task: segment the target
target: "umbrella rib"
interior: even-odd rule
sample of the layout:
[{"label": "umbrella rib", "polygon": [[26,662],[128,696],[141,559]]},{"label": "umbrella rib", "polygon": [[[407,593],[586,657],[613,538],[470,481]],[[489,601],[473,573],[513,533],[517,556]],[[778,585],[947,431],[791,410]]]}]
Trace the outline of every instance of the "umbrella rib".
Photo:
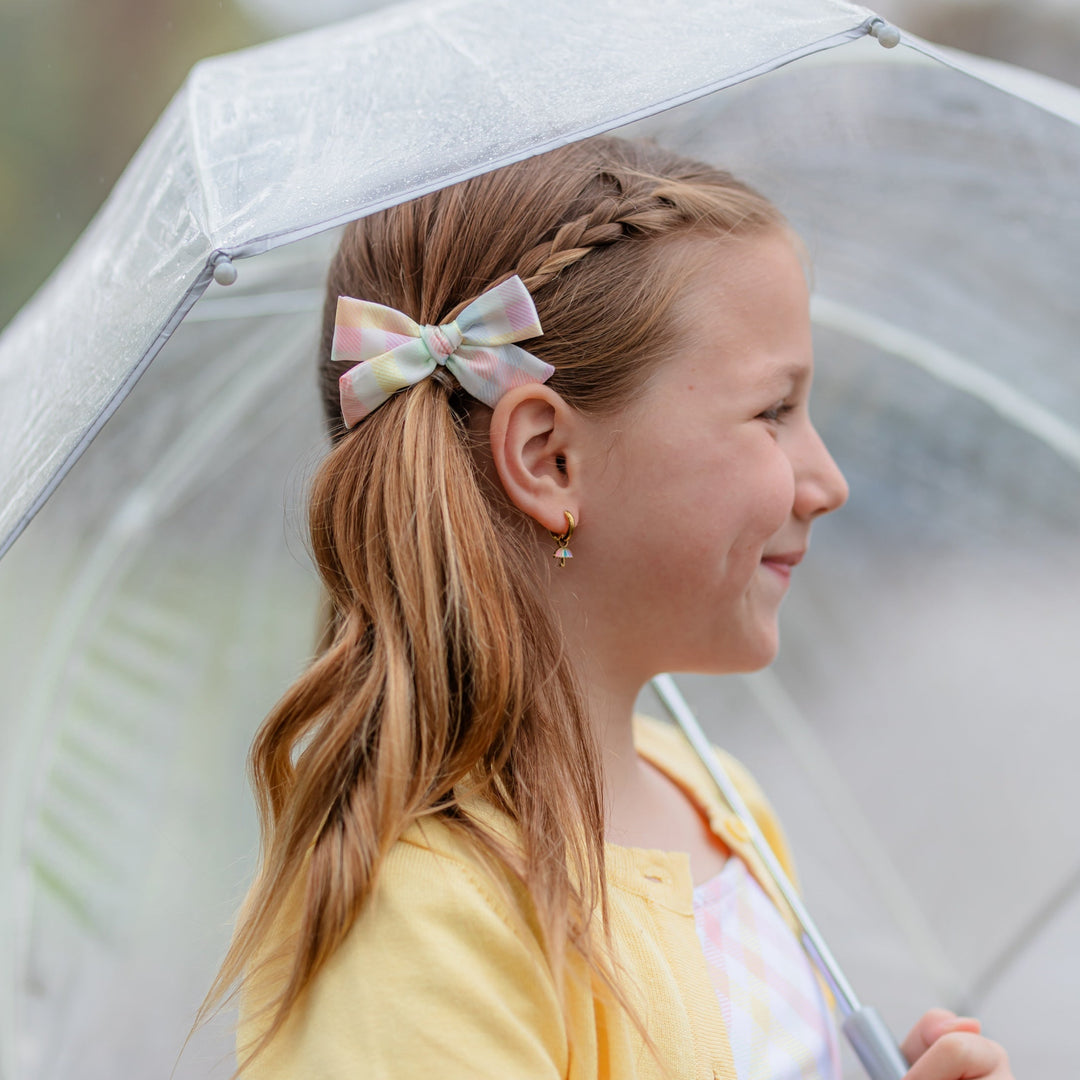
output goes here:
[{"label": "umbrella rib", "polygon": [[490,160],[434,179],[320,220],[301,225],[263,233],[233,244],[217,233],[213,234],[221,246],[217,249],[234,259],[256,256],[285,245],[299,241],[375,213],[555,149],[647,119],[777,70],[804,58],[834,49],[867,36],[874,15],[869,15],[862,22],[786,52],[750,67],[644,106],[630,108],[627,112],[563,132],[555,136],[508,151]]},{"label": "umbrella rib", "polygon": [[130,369],[102,407],[97,416],[67,453],[59,466],[40,490],[38,494],[5,536],[0,534],[0,559],[7,552],[63,480],[111,417],[127,397],[212,279],[212,262],[206,265],[183,295],[162,327],[143,352],[135,365]]},{"label": "umbrella rib", "polygon": [[1011,938],[991,961],[973,980],[970,992],[970,1005],[981,1006],[987,996],[1028,947],[1037,939],[1043,928],[1065,909],[1070,900],[1080,892],[1080,865],[1077,865],[1060,886],[1032,915]]},{"label": "umbrella rib", "polygon": [[986,57],[963,52],[947,46],[931,43],[915,35],[904,32],[903,44],[912,50],[985,84],[1030,104],[1073,125],[1080,125],[1080,93],[1075,86],[1024,68]]},{"label": "umbrella rib", "polygon": [[815,296],[810,307],[814,323],[842,332],[870,344],[921,369],[938,380],[980,401],[1015,427],[1028,433],[1056,453],[1076,470],[1080,472],[1080,430],[1065,419],[1035,401],[1012,384],[925,337],[881,318],[824,296]]}]

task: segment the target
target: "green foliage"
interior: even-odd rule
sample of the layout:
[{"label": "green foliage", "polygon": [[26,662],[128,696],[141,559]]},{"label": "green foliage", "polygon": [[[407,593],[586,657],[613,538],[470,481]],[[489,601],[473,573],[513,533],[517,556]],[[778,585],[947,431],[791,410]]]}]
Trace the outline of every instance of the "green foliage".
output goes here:
[{"label": "green foliage", "polygon": [[252,45],[267,36],[228,0],[36,0],[22,4],[5,4],[0,11],[0,190],[0,327],[4,326],[57,265],[103,201],[141,141],[195,62],[206,56]]}]

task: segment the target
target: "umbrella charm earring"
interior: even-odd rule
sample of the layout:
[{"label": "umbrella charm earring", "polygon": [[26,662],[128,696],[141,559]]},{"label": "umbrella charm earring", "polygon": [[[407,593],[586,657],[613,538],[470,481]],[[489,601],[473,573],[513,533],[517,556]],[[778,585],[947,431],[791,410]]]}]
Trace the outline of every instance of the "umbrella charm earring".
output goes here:
[{"label": "umbrella charm earring", "polygon": [[553,555],[554,558],[559,560],[560,568],[566,566],[566,560],[573,557],[568,545],[576,527],[574,516],[567,510],[563,510],[567,523],[567,530],[560,535],[552,531],[551,536],[558,546]]}]

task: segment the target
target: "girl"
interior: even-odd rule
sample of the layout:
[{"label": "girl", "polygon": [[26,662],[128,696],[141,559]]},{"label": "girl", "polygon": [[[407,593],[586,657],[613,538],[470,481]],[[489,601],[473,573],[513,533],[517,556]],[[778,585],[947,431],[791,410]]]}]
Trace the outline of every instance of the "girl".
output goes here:
[{"label": "girl", "polygon": [[[332,448],[313,485],[310,519],[312,548],[329,597],[328,627],[320,654],[263,724],[251,760],[263,831],[262,863],[210,1001],[241,981],[240,1072],[252,1078],[531,1077],[837,1077],[836,1041],[828,1006],[787,923],[783,903],[702,769],[671,728],[631,718],[639,688],[659,671],[737,672],[762,668],[776,656],[778,608],[818,517],[843,505],[847,486],[808,418],[812,358],[806,282],[797,241],[770,202],[726,174],[648,146],[601,138],[567,147],[352,223],[330,270],[320,369]],[[904,1044],[913,1080],[1010,1077],[1004,1055],[972,1022],[941,1011],[926,1014]],[[751,779],[728,762],[766,834],[786,861],[779,829]]]}]

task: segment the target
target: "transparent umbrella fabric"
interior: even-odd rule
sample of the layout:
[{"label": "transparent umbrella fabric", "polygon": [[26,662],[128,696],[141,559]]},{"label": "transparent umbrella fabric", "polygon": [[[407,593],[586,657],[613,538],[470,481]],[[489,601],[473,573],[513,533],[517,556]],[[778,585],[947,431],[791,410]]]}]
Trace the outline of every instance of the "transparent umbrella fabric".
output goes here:
[{"label": "transparent umbrella fabric", "polygon": [[[901,49],[888,53],[870,40],[851,43],[633,126],[742,174],[779,202],[807,242],[816,277],[817,422],[853,485],[850,506],[822,524],[784,612],[784,653],[771,671],[749,678],[680,680],[713,738],[742,756],[760,777],[792,833],[809,905],[862,996],[881,1007],[897,1032],[932,1002],[976,1006],[1012,1053],[1017,1075],[1069,1075],[1080,986],[1066,958],[1080,955],[1080,830],[1072,768],[1080,743],[1071,677],[1077,636],[1080,382],[1076,360],[1080,138],[1075,91],[1041,82],[1048,110]],[[238,263],[238,284],[202,291],[213,251],[271,244],[271,228],[181,244],[165,319],[195,303],[137,387],[0,566],[1,788],[4,800],[0,897],[4,982],[0,990],[0,1077],[160,1075],[168,1072],[221,953],[254,862],[254,823],[242,777],[244,752],[259,721],[312,651],[318,590],[304,550],[301,498],[322,446],[313,372],[321,286],[335,234],[314,235]],[[68,265],[0,342],[0,360],[51,329],[43,315],[81,275]],[[113,393],[161,330],[132,303],[137,287],[114,293],[116,335],[134,312]],[[199,1035],[181,1059],[176,1076],[230,1075],[228,1023]],[[284,190],[227,198],[190,220],[232,222],[285,198]],[[787,57],[844,30],[830,23],[782,45]],[[296,237],[335,215],[307,208],[297,188]],[[995,67],[979,74],[1031,96],[1028,76]],[[616,34],[622,17],[595,6],[589,33]],[[406,166],[402,193],[439,183]],[[579,113],[559,137],[537,123],[537,146],[572,137]],[[414,8],[388,13],[371,25],[402,29]],[[108,209],[72,257],[85,260]],[[146,250],[169,266],[162,238]],[[284,42],[252,55],[287,56]],[[635,101],[618,118],[649,110]]]},{"label": "transparent umbrella fabric", "polygon": [[209,281],[213,256],[254,254],[465,177],[687,100],[787,61],[865,33],[868,10],[837,0],[754,2],[739,0],[708,4],[558,0],[529,6],[486,0],[450,0],[386,8],[360,19],[198,64],[65,264],[0,340],[0,555],[117,405]]}]

